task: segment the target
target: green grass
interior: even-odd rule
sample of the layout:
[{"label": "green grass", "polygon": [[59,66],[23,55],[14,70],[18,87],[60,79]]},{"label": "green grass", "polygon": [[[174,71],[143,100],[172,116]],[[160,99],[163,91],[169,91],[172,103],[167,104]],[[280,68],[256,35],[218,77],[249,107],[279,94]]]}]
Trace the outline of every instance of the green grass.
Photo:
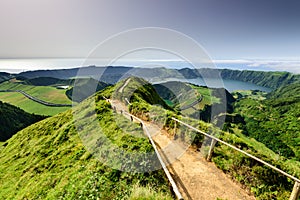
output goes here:
[{"label": "green grass", "polygon": [[[22,90],[31,95],[39,99],[49,102],[60,104],[72,104],[72,103],[65,94],[65,90],[57,89],[53,87],[49,86],[35,86],[25,85],[18,83],[8,81],[0,84],[0,90],[4,90],[8,89],[15,90]],[[69,109],[69,107],[49,107],[38,103],[31,100],[27,98],[23,95],[19,93],[15,92],[0,92],[0,100],[13,105],[19,107],[29,113],[35,113],[33,114],[52,116],[65,111]]]},{"label": "green grass", "polygon": [[141,186],[138,184],[137,184],[133,186],[132,191],[132,192],[128,198],[130,200],[171,200],[174,199],[170,196],[163,193],[158,193],[151,187],[150,186],[146,187]]},{"label": "green grass", "polygon": [[38,103],[31,100],[27,98],[23,95],[19,93],[13,92],[0,92],[0,100],[2,101],[18,107],[29,113],[32,113],[40,115],[52,116],[70,109],[69,107],[49,107]]},{"label": "green grass", "polygon": [[[80,117],[75,119],[74,118],[71,110],[65,112],[37,123],[19,132],[7,141],[6,147],[2,147],[0,154],[0,198],[5,199],[120,199],[141,199],[147,197],[147,199],[172,199],[167,180],[162,170],[144,173],[133,173],[116,170],[109,167],[108,163],[104,163],[96,159],[97,153],[93,156],[86,148],[83,137],[88,135],[79,135],[74,125],[74,120],[77,120],[85,124],[92,143],[96,141],[103,144],[96,150],[100,154],[108,148],[106,141],[102,139],[104,135],[110,139],[114,144],[122,148],[127,152],[137,151],[136,147],[140,147],[139,150],[147,152],[153,150],[147,139],[133,136],[131,132],[141,133],[137,126],[128,126],[131,122],[120,115],[115,119],[109,104],[105,101],[101,100],[101,96],[97,96],[96,109],[92,108],[97,114],[97,125],[89,123],[93,114],[87,109],[94,99],[90,98],[75,108],[74,112]],[[112,161],[118,163],[120,159],[116,159]],[[101,128],[103,135],[99,130],[99,124]]]},{"label": "green grass", "polygon": [[[125,150],[125,159],[131,153],[136,151],[147,152],[153,151],[147,139],[139,137],[142,133],[140,128],[137,124],[133,124],[121,115],[113,115],[110,104],[103,100],[102,95],[109,97],[116,87],[110,87],[96,95],[95,109],[90,107],[94,99],[90,98],[84,101],[72,111],[70,110],[33,125],[21,131],[8,141],[5,146],[0,146],[0,199],[7,199],[107,199],[172,199],[167,181],[162,170],[148,173],[138,173],[134,174],[113,169],[108,166],[129,167],[131,162],[126,162],[124,166],[120,161],[127,161],[119,157],[104,164],[95,157],[104,156],[109,148],[107,141],[111,142],[117,147]],[[214,150],[213,161],[221,169],[235,180],[244,185],[252,191],[258,199],[288,199],[293,187],[294,182],[265,166],[222,144],[217,144]],[[203,131],[216,134],[223,140],[258,157],[296,177],[300,177],[300,162],[279,156],[263,144],[242,134],[241,130],[236,126],[231,127],[232,133],[224,132],[215,128],[210,124],[186,117],[181,119],[188,123]],[[130,100],[133,105],[130,108],[131,112],[139,116],[161,124],[171,134],[174,128],[174,122],[170,118],[173,116],[181,118],[175,111],[165,109],[161,106],[157,106],[161,101],[150,86],[136,88],[129,84],[130,88],[124,89],[123,95],[127,95],[132,88],[136,91]],[[188,140],[194,137],[193,145],[200,147],[203,141],[203,136],[182,127],[177,133],[181,138]],[[249,106],[248,111],[250,115],[255,115],[254,109],[258,102],[252,100],[244,101],[243,107]],[[83,132],[77,132],[74,126],[75,121],[88,128]],[[93,147],[94,158],[83,144],[89,143]],[[140,162],[144,168],[151,167],[149,163]],[[98,118],[91,123],[94,115]],[[112,152],[107,156],[115,156]],[[78,118],[72,118],[75,113]],[[177,129],[181,128],[177,124]]]},{"label": "green grass", "polygon": [[265,144],[269,148],[275,152],[289,158],[300,160],[300,153],[299,142],[300,136],[298,131],[300,127],[298,121],[299,123],[300,103],[299,98],[295,97],[291,94],[289,98],[275,98],[267,99],[262,101],[258,101],[250,98],[246,98],[242,99],[235,104],[235,112],[243,116],[245,120],[246,124],[240,126],[244,131],[247,136],[252,137]]},{"label": "green grass", "polygon": [[[251,190],[258,199],[287,199],[289,196],[292,190],[294,182],[293,181],[268,167],[234,150],[227,146],[218,143],[214,149],[213,162],[215,162],[216,166],[228,174],[235,180],[239,182]],[[195,127],[197,127],[201,130],[215,135],[219,137],[223,140],[271,164],[296,177],[300,177],[300,162],[280,156],[263,144],[242,134],[242,130],[238,129],[238,126],[231,128],[232,133],[222,131],[214,127],[210,124],[194,119],[179,116],[171,110],[167,111],[161,107],[148,104],[136,98],[137,102],[131,102],[136,106],[143,105],[144,109],[142,114],[138,114],[139,117],[143,117],[149,120],[159,124],[163,127],[172,135],[174,131],[174,123],[171,119],[172,116],[178,118]],[[193,139],[192,145],[198,148],[203,144],[203,136],[177,124],[177,138],[185,141],[186,142]],[[136,114],[133,108],[131,113]]]},{"label": "green grass", "polygon": [[38,86],[26,85],[16,82],[8,81],[1,84],[0,85],[0,90],[8,90],[6,89],[15,90],[20,90],[24,91],[30,95],[37,98],[48,102],[60,104],[70,104],[72,103],[70,99],[65,95],[66,90],[60,89],[56,89],[55,87],[47,86]]},{"label": "green grass", "polygon": [[249,90],[237,90],[232,93],[232,95],[233,95],[235,99],[248,98],[256,100],[265,100],[266,98],[267,93],[265,92]]}]

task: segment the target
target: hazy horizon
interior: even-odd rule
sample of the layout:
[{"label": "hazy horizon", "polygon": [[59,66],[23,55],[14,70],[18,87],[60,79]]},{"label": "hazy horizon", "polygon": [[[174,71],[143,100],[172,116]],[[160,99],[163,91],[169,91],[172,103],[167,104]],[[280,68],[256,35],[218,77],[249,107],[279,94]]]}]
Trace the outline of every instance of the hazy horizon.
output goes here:
[{"label": "hazy horizon", "polygon": [[[53,59],[55,58],[31,59],[0,59],[0,72],[17,73],[28,71],[42,70],[65,69],[76,68],[81,67],[92,66],[94,65],[99,67],[106,66],[107,62],[104,60],[88,60],[77,58],[78,59],[64,58]],[[247,70],[262,71],[285,71],[293,73],[298,74],[300,73],[300,68],[296,65],[300,65],[300,61],[294,60],[251,60],[242,59],[236,60],[230,59],[228,60],[212,60],[216,68],[223,69]],[[192,68],[194,67],[185,62],[173,60],[121,60],[111,64],[110,66],[143,67],[162,67],[178,69],[187,67]]]},{"label": "hazy horizon", "polygon": [[[56,62],[40,65],[36,63],[21,65],[7,64],[8,59],[18,59],[25,60],[31,58],[37,59],[48,58],[85,58],[99,44],[112,36],[128,30],[147,27],[158,27],[173,30],[186,35],[202,46],[212,60],[216,60],[221,67],[227,64],[231,67],[236,68],[238,64],[244,68],[256,70],[264,70],[287,71],[300,74],[300,14],[299,10],[300,0],[289,0],[283,1],[279,0],[267,1],[253,0],[249,1],[241,0],[229,0],[225,1],[213,0],[193,0],[185,1],[169,0],[163,1],[133,0],[129,2],[121,0],[88,0],[84,1],[78,0],[46,0],[42,1],[32,0],[23,1],[13,0],[2,0],[0,4],[0,23],[1,27],[0,38],[0,57],[1,61],[0,70],[27,70],[39,68],[57,68],[61,66],[72,67],[81,64],[76,62],[68,65]],[[124,44],[126,45],[126,40],[109,49],[113,52]],[[143,40],[143,35],[139,39]],[[176,44],[183,47],[184,45]],[[222,65],[221,61],[225,61]]]}]

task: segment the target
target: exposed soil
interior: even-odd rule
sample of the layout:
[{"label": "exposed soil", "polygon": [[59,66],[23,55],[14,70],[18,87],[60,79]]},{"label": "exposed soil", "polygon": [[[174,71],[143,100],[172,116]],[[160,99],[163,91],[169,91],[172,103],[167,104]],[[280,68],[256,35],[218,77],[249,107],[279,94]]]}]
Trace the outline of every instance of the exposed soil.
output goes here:
[{"label": "exposed soil", "polygon": [[[179,141],[169,137],[167,133],[156,125],[150,122],[144,122],[144,123],[151,134],[154,141],[160,149],[160,153],[168,167],[168,168],[180,191],[185,199],[202,200],[216,200],[217,198],[221,199],[236,200],[255,200],[254,196],[248,194],[241,186],[236,183],[219,169],[212,162],[208,162],[203,158],[201,153],[185,145]],[[110,100],[112,106],[117,108],[117,110],[127,110],[124,104],[117,101]]]}]

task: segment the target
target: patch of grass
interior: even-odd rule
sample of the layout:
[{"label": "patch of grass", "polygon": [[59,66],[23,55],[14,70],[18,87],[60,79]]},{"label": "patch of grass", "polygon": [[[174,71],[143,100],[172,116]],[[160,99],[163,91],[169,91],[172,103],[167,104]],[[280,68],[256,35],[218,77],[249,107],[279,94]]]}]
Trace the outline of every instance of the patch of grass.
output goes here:
[{"label": "patch of grass", "polygon": [[49,107],[38,103],[31,100],[27,98],[23,95],[19,93],[13,92],[0,92],[0,100],[2,101],[18,107],[25,111],[29,113],[41,115],[52,116],[70,109],[69,107]]},{"label": "patch of grass", "polygon": [[[217,144],[214,150],[213,162],[215,162],[217,166],[236,180],[249,188],[256,197],[258,199],[288,199],[293,187],[293,181],[283,175],[260,163],[222,144]],[[239,129],[235,134],[224,132],[222,132],[221,139],[273,165],[284,171],[293,175],[298,178],[300,174],[300,162],[292,160],[288,160],[283,157],[279,156],[269,149],[263,144],[251,138],[248,138],[241,134]]]},{"label": "patch of grass", "polygon": [[[54,88],[56,87],[46,86],[37,86],[27,85],[17,82],[12,81],[8,81],[0,84],[0,90],[22,90],[31,95],[39,99],[49,102],[60,104],[72,104],[72,103],[65,94],[65,90],[59,89]],[[49,107],[38,103],[31,100],[27,98],[23,95],[19,93],[15,92],[0,92],[0,100],[21,108],[22,109],[29,113],[35,113],[33,114],[52,116],[65,111],[69,109],[69,107]]]},{"label": "patch of grass", "polygon": [[[81,122],[86,125],[87,131],[90,137],[88,141],[92,142],[95,141],[100,145],[93,155],[87,150],[86,143],[83,143],[85,135],[78,134],[71,110],[65,112],[37,123],[19,132],[7,141],[7,146],[3,147],[0,152],[0,187],[0,199],[110,199],[124,199],[129,198],[133,199],[143,194],[150,198],[157,199],[164,197],[171,200],[171,194],[167,180],[164,174],[163,170],[141,173],[133,173],[117,170],[109,167],[108,163],[104,163],[95,158],[99,155],[104,152],[109,148],[103,139],[104,134],[113,143],[128,152],[142,151],[146,152],[153,151],[147,139],[137,137],[131,133],[133,132],[137,134],[142,133],[138,126],[128,126],[131,122],[120,115],[115,119],[109,104],[103,100],[96,101],[96,108],[91,108],[95,112],[91,112],[87,109],[95,98],[90,98],[80,104],[73,112],[77,113]],[[90,120],[94,115],[95,113],[97,126],[90,124]],[[116,158],[113,162],[118,163],[120,159]],[[103,135],[98,131],[100,125]],[[98,95],[95,99],[101,99]],[[114,156],[112,151],[110,155]],[[148,162],[143,164],[147,166]]]},{"label": "patch of grass", "polygon": [[156,191],[150,186],[145,187],[141,186],[138,184],[137,184],[133,186],[132,191],[128,198],[130,200],[171,200],[173,199],[170,195],[162,193],[159,193]]},{"label": "patch of grass", "polygon": [[61,104],[69,104],[73,103],[69,99],[65,94],[66,90],[60,89],[54,88],[56,87],[46,86],[38,86],[26,85],[18,82],[6,81],[8,82],[1,83],[0,86],[0,90],[8,90],[6,89],[13,90],[21,90],[27,93],[32,96],[45,101],[47,102]]}]

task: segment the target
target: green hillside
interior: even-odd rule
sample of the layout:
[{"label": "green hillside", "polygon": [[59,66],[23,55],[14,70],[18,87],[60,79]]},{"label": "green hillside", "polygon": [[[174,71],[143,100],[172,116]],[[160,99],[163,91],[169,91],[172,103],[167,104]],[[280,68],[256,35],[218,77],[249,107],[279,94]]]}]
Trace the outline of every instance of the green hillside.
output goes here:
[{"label": "green hillside", "polygon": [[[80,139],[75,127],[72,111],[70,110],[53,117],[46,119],[19,132],[7,142],[0,152],[0,188],[0,199],[172,199],[167,181],[162,170],[145,173],[133,173],[125,172],[113,169],[97,160],[88,152]],[[117,125],[110,105],[105,100],[101,100],[103,95],[99,93],[96,97],[96,106],[95,110],[103,133],[116,145],[122,148],[128,152],[140,151],[145,152],[154,151],[146,138],[135,138],[132,133],[141,131],[138,125],[124,129],[119,128],[121,122],[123,128],[131,123],[125,118],[120,115],[117,120],[119,124]],[[90,98],[79,105],[73,111],[82,117],[81,121],[84,123],[89,122],[91,114],[87,113],[86,105],[87,107],[95,98]],[[101,139],[102,135],[98,133],[99,128],[89,126],[89,134],[95,133],[95,141],[103,142],[99,149],[100,154],[105,149],[110,147]],[[150,164],[145,162],[144,167]],[[119,160],[115,159],[117,165]]]},{"label": "green hillside", "polygon": [[[71,85],[73,81],[74,80],[69,79],[67,80],[59,79],[51,77],[35,77],[37,78],[28,79],[24,79],[24,84],[38,86],[47,86],[64,85]],[[18,79],[21,79],[21,77],[18,77]]]},{"label": "green hillside", "polygon": [[300,75],[293,74],[288,72],[270,72],[258,71],[242,70],[244,71],[234,70],[224,69],[222,70],[221,71],[221,77],[225,79],[236,80],[253,83],[261,86],[268,87],[274,89],[294,83],[300,83]]},{"label": "green hillside", "polygon": [[259,100],[248,98],[241,99],[235,106],[235,112],[241,114],[245,119],[246,124],[242,126],[245,134],[256,139],[264,144],[275,152],[288,158],[292,158],[300,161],[300,125],[299,121],[300,117],[300,97],[299,92],[300,84],[293,84],[291,85],[282,87],[267,95],[267,99],[263,100]]},{"label": "green hillside", "polygon": [[1,126],[0,133],[0,141],[5,141],[10,138],[16,133],[26,127],[36,122],[41,120],[46,117],[31,114],[27,113],[24,111],[16,107],[0,101],[0,128]]},{"label": "green hillside", "polygon": [[117,99],[127,104],[127,100],[128,101],[132,104],[129,106],[129,109],[134,115],[142,117],[146,119],[150,117],[143,114],[148,113],[150,108],[150,105],[155,105],[160,106],[164,108],[172,110],[167,104],[157,93],[152,85],[143,79],[141,78],[134,77],[130,77],[117,83],[114,87],[110,89],[114,92],[112,92],[112,97],[113,99]]},{"label": "green hillside", "polygon": [[232,104],[235,100],[231,94],[226,90],[222,88],[209,88],[205,86],[200,86],[192,84],[175,81],[165,82],[166,83],[155,84],[154,87],[157,92],[164,100],[168,104],[175,110],[182,115],[190,117],[196,119],[200,119],[206,122],[218,121],[219,115],[232,112]]},{"label": "green hillside", "polygon": [[[24,129],[16,134],[0,147],[0,188],[0,199],[7,199],[98,199],[172,199],[170,188],[162,170],[145,173],[131,173],[113,169],[109,166],[132,168],[130,154],[134,152],[152,152],[153,150],[147,139],[139,136],[142,132],[140,127],[119,114],[114,114],[110,104],[104,100],[103,96],[107,98],[114,97],[118,99],[129,98],[130,103],[129,110],[135,115],[161,125],[170,135],[174,134],[174,122],[170,117],[175,117],[202,130],[215,135],[232,144],[264,160],[297,177],[300,177],[300,162],[294,159],[289,159],[269,149],[262,143],[243,134],[243,130],[239,129],[237,125],[231,125],[231,133],[222,131],[210,124],[199,120],[181,116],[170,108],[158,95],[152,85],[139,78],[131,78],[121,82],[115,86],[111,86],[82,102],[74,109],[44,120]],[[214,150],[213,161],[219,168],[250,190],[259,199],[288,199],[293,186],[293,182],[271,169],[221,144],[217,144]],[[192,141],[193,148],[199,148],[203,142],[203,136],[185,128],[177,125],[177,139],[188,142]],[[125,154],[115,154],[115,151],[109,151],[111,147],[105,137],[116,146],[124,150]],[[143,162],[143,156],[138,158],[142,168],[149,168],[156,163]],[[117,159],[111,159],[107,162],[100,162],[97,158],[101,158],[107,156],[113,158],[117,155]],[[87,143],[92,145],[93,156],[87,150]],[[87,130],[78,133],[76,127],[80,130]],[[96,107],[92,106],[94,101]],[[123,160],[126,164],[122,165]]]},{"label": "green hillside", "polygon": [[12,76],[8,73],[2,72],[0,72],[0,83],[1,83],[10,79],[11,77]]},{"label": "green hillside", "polygon": [[[80,102],[87,98],[88,97],[101,90],[110,85],[103,82],[100,82],[92,78],[78,78],[72,80],[72,87],[67,90],[66,93],[67,97],[71,100],[75,102]],[[75,95],[73,95],[74,87],[77,87],[75,88],[76,92]]]},{"label": "green hillside", "polygon": [[[248,137],[241,133],[244,132],[236,126],[232,126],[231,133],[222,131],[215,127],[211,124],[191,118],[183,117],[170,110],[163,109],[162,106],[158,106],[155,102],[143,104],[146,102],[141,98],[135,98],[134,104],[130,105],[131,111],[134,114],[140,117],[161,125],[170,135],[174,135],[174,121],[170,120],[171,117],[175,117],[180,119],[191,125],[209,133],[216,135],[225,141],[244,150],[289,173],[297,177],[300,177],[300,162],[293,159],[288,159],[282,155],[278,155],[276,151],[275,152],[270,149],[264,144],[250,137]],[[216,165],[235,180],[241,183],[253,193],[257,199],[279,199],[283,200],[288,198],[293,188],[293,181],[256,161],[224,145],[218,143],[214,150],[213,161]],[[192,145],[196,148],[200,147],[203,143],[203,136],[185,128],[177,126],[176,138],[188,142],[192,141]],[[217,89],[213,95],[217,96],[223,93],[224,91]],[[225,93],[226,98],[233,103],[232,96]],[[141,112],[136,113],[136,107],[140,108]],[[111,87],[110,91],[114,91],[116,89]],[[137,84],[134,80],[132,85]],[[219,101],[223,102],[224,100]]]},{"label": "green hillside", "polygon": [[262,71],[241,70],[221,69],[213,69],[207,68],[195,69],[186,68],[177,70],[186,78],[195,78],[202,77],[202,74],[205,74],[208,79],[210,75],[214,78],[217,77],[216,74],[219,74],[220,77],[224,79],[235,80],[247,82],[256,84],[260,86],[267,87],[274,89],[287,85],[294,83],[300,83],[300,75],[287,72],[276,72],[272,71],[268,72]]}]

